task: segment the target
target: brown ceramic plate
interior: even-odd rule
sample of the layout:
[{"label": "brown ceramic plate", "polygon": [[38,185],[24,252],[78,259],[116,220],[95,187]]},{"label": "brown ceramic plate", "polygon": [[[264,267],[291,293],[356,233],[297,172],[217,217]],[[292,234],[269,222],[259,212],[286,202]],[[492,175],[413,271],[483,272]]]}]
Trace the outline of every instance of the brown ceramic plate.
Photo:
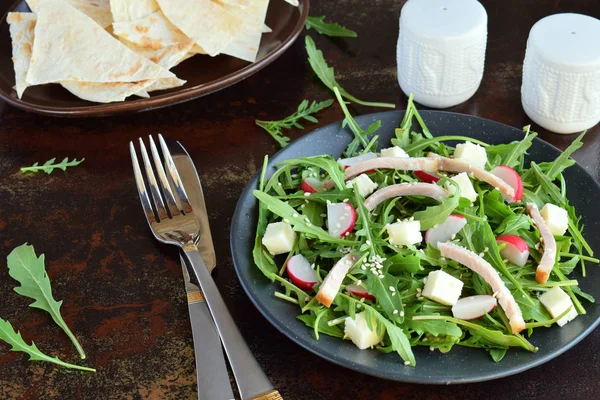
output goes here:
[{"label": "brown ceramic plate", "polygon": [[[76,116],[100,116],[131,112],[141,112],[177,104],[207,95],[230,86],[250,76],[268,65],[280,56],[295,40],[303,29],[309,10],[309,0],[300,0],[300,7],[294,7],[282,0],[271,0],[269,6],[266,23],[274,31],[263,35],[257,61],[252,63],[226,56],[218,56],[213,58],[206,56],[196,56],[184,62],[172,70],[178,77],[188,81],[185,85],[176,89],[154,92],[149,99],[144,99],[133,97],[126,101],[107,104],[94,103],[79,99],[57,84],[30,87],[25,92],[22,99],[18,99],[13,87],[15,83],[12,59],[12,50],[9,29],[5,15],[0,22],[0,98],[12,105],[26,111],[48,115],[65,117]],[[11,11],[29,12],[25,0],[20,0],[11,7]]]}]

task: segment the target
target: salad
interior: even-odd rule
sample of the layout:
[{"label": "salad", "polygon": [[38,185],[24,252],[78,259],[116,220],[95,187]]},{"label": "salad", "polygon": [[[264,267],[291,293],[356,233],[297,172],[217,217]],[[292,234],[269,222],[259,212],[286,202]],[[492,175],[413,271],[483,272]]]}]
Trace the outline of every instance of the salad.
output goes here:
[{"label": "salad", "polygon": [[525,162],[526,153],[537,134],[525,126],[523,140],[495,146],[464,136],[432,136],[410,98],[405,116],[390,144],[378,144],[377,122],[364,130],[354,121],[336,89],[338,99],[346,117],[344,123],[355,135],[340,160],[324,155],[292,159],[279,163],[273,175],[266,180],[266,158],[258,190],[253,191],[260,204],[253,258],[258,269],[274,283],[274,296],[298,306],[298,319],[314,330],[315,340],[322,334],[352,341],[359,349],[374,348],[385,353],[396,352],[408,366],[416,364],[413,346],[426,346],[432,351],[449,352],[455,346],[483,348],[494,361],[500,361],[511,346],[535,353],[538,349],[528,340],[536,331],[556,324],[562,326],[585,312],[584,304],[596,300],[579,288],[577,280],[568,277],[578,267],[585,278],[586,263],[599,263],[583,236],[581,221],[568,199],[563,171],[576,162],[569,157],[582,145],[583,133],[554,162]]}]

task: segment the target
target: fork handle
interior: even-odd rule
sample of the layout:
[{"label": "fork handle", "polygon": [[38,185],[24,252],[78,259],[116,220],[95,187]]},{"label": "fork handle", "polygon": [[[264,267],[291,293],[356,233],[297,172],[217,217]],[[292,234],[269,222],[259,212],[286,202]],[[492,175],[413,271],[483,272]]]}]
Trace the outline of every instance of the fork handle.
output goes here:
[{"label": "fork handle", "polygon": [[195,245],[188,245],[183,249],[191,265],[200,285],[227,355],[238,387],[241,399],[245,400],[269,398],[265,397],[275,392],[274,387],[259,365],[242,336],[228,310],[223,299],[202,258]]}]

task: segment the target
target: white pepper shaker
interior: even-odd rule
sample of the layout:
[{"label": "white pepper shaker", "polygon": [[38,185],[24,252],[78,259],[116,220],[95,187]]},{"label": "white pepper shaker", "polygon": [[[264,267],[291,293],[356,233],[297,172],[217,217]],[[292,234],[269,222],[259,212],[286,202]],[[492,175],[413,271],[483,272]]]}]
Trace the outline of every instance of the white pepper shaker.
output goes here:
[{"label": "white pepper shaker", "polygon": [[406,95],[413,93],[415,101],[429,107],[438,108],[450,107],[461,103],[472,97],[479,87],[483,75],[487,35],[487,14],[483,6],[476,0],[409,0],[402,8],[400,18],[400,27],[397,51],[398,80],[401,88]]},{"label": "white pepper shaker", "polygon": [[543,18],[532,27],[529,35],[523,69],[523,77],[521,93],[523,107],[527,115],[537,124],[553,132],[568,134],[591,128],[600,121],[600,20],[580,14],[564,13]]}]

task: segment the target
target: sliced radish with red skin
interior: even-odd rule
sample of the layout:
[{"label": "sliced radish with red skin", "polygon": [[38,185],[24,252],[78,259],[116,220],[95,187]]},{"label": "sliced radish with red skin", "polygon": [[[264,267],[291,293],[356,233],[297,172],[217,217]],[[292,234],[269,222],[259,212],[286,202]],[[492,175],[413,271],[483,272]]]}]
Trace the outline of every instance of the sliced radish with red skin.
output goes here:
[{"label": "sliced radish with red skin", "polygon": [[375,297],[373,295],[369,294],[367,290],[361,286],[359,286],[355,284],[350,284],[346,286],[346,290],[352,294],[356,296],[364,298],[373,301],[375,301]]},{"label": "sliced radish with red skin", "polygon": [[312,290],[313,286],[318,282],[316,271],[311,266],[307,259],[301,255],[295,255],[289,259],[286,265],[286,269],[292,283],[302,290],[308,291]]},{"label": "sliced radish with red skin", "polygon": [[416,170],[418,171],[414,171],[414,175],[421,181],[427,183],[434,183],[438,182],[441,178],[440,177],[424,171]]},{"label": "sliced radish with red skin", "polygon": [[524,189],[521,177],[513,168],[504,165],[500,165],[492,170],[491,173],[495,175],[501,179],[514,189],[515,194],[512,198],[506,195],[503,195],[507,202],[515,202],[520,201],[523,195]]},{"label": "sliced radish with red skin", "polygon": [[339,159],[338,162],[344,169],[346,169],[351,166],[367,160],[373,159],[378,157],[377,153],[370,152],[368,153],[367,153],[352,157],[343,159]]},{"label": "sliced radish with red skin", "polygon": [[514,264],[521,267],[525,265],[530,255],[530,251],[528,246],[524,239],[516,235],[510,234],[505,234],[497,237],[495,241],[499,244],[504,243],[507,245],[500,251],[501,256],[509,261]]},{"label": "sliced radish with red skin", "polygon": [[454,317],[463,320],[473,320],[479,318],[493,310],[497,306],[497,301],[495,297],[488,295],[475,295],[473,296],[465,297],[458,300],[452,308],[452,313]]},{"label": "sliced radish with red skin", "polygon": [[337,237],[344,237],[348,233],[352,232],[355,225],[357,215],[353,207],[348,203],[342,203],[327,204],[327,211],[328,231],[330,235]]},{"label": "sliced radish with red skin", "polygon": [[454,237],[467,223],[466,218],[460,215],[451,214],[444,222],[434,227],[427,230],[425,234],[425,239],[426,243],[430,243],[434,248],[437,248],[439,242],[446,242],[452,240]]},{"label": "sliced radish with red skin", "polygon": [[323,183],[319,180],[315,178],[311,177],[306,177],[302,182],[300,186],[300,189],[305,192],[311,193],[315,193],[322,190],[323,188]]}]

